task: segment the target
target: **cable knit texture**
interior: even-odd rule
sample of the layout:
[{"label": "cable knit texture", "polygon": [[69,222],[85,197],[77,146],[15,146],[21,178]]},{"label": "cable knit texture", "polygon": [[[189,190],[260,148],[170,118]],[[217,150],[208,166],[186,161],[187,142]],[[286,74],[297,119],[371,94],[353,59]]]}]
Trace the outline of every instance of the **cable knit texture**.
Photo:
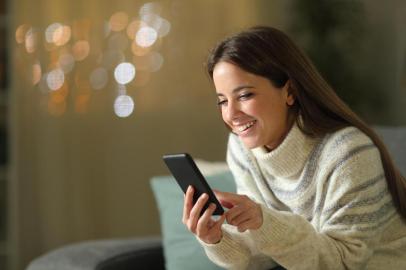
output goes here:
[{"label": "cable knit texture", "polygon": [[261,147],[251,150],[247,149],[236,135],[230,134],[227,156],[227,161],[235,178],[238,193],[246,195],[261,205],[263,216],[263,225],[258,229],[240,233],[231,225],[223,224],[223,237],[219,243],[210,245],[200,241],[210,259],[217,264],[228,269],[269,269],[279,264],[288,269],[406,269],[406,225],[395,209],[387,186],[381,161],[379,151],[368,137],[356,128],[350,127],[343,129],[319,139],[308,138],[295,124],[282,143],[270,153]]}]

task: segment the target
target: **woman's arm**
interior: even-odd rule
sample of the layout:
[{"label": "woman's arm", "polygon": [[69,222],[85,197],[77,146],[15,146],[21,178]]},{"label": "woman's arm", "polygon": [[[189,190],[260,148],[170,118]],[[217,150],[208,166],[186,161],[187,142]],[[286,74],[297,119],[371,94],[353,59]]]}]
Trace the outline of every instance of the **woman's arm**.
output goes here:
[{"label": "woman's arm", "polygon": [[315,205],[315,212],[320,211],[320,216],[310,222],[301,216],[291,212],[278,211],[262,206],[263,224],[258,230],[249,230],[250,235],[263,253],[271,257],[280,264],[288,269],[364,269],[373,253],[376,245],[380,240],[383,229],[396,214],[383,174],[379,153],[375,147],[370,147],[338,162],[331,166],[332,170],[318,185],[318,192],[320,196]]}]

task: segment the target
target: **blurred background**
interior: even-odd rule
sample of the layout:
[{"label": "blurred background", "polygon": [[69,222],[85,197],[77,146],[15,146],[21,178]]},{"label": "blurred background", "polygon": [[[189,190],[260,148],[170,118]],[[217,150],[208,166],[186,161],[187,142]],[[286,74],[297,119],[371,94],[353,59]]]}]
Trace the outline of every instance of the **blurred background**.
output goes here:
[{"label": "blurred background", "polygon": [[346,102],[371,125],[406,126],[406,0],[223,0],[165,0],[153,2],[138,0],[83,0],[2,0],[0,6],[0,269],[21,270],[34,258],[51,249],[73,242],[94,239],[156,235],[160,233],[158,214],[149,183],[151,176],[169,174],[161,160],[162,154],[172,152],[189,152],[195,157],[213,161],[224,161],[227,134],[217,110],[214,89],[204,70],[204,63],[210,48],[225,36],[257,24],[274,26],[288,33],[297,44],[307,52],[321,72]]}]

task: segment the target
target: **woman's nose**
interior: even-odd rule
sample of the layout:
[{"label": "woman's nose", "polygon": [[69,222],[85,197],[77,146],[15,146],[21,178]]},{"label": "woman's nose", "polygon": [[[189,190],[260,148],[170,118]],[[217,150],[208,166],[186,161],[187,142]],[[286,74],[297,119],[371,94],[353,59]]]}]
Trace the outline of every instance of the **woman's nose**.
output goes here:
[{"label": "woman's nose", "polygon": [[226,108],[226,116],[227,120],[231,120],[235,119],[238,115],[240,113],[241,113],[240,109],[237,104],[230,102]]}]

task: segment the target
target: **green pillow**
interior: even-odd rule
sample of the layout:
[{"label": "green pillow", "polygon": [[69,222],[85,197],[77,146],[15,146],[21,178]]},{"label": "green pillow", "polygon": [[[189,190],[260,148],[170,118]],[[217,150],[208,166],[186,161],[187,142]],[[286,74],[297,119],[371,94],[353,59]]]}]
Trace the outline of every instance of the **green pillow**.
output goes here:
[{"label": "green pillow", "polygon": [[[216,270],[221,268],[217,266],[208,259],[203,249],[193,234],[189,232],[182,222],[183,202],[184,195],[182,191],[172,176],[158,176],[151,179],[151,186],[158,206],[160,218],[166,269],[171,270],[193,269]],[[235,184],[231,172],[226,171],[205,177],[208,183],[213,189],[230,192],[235,192]]]}]

